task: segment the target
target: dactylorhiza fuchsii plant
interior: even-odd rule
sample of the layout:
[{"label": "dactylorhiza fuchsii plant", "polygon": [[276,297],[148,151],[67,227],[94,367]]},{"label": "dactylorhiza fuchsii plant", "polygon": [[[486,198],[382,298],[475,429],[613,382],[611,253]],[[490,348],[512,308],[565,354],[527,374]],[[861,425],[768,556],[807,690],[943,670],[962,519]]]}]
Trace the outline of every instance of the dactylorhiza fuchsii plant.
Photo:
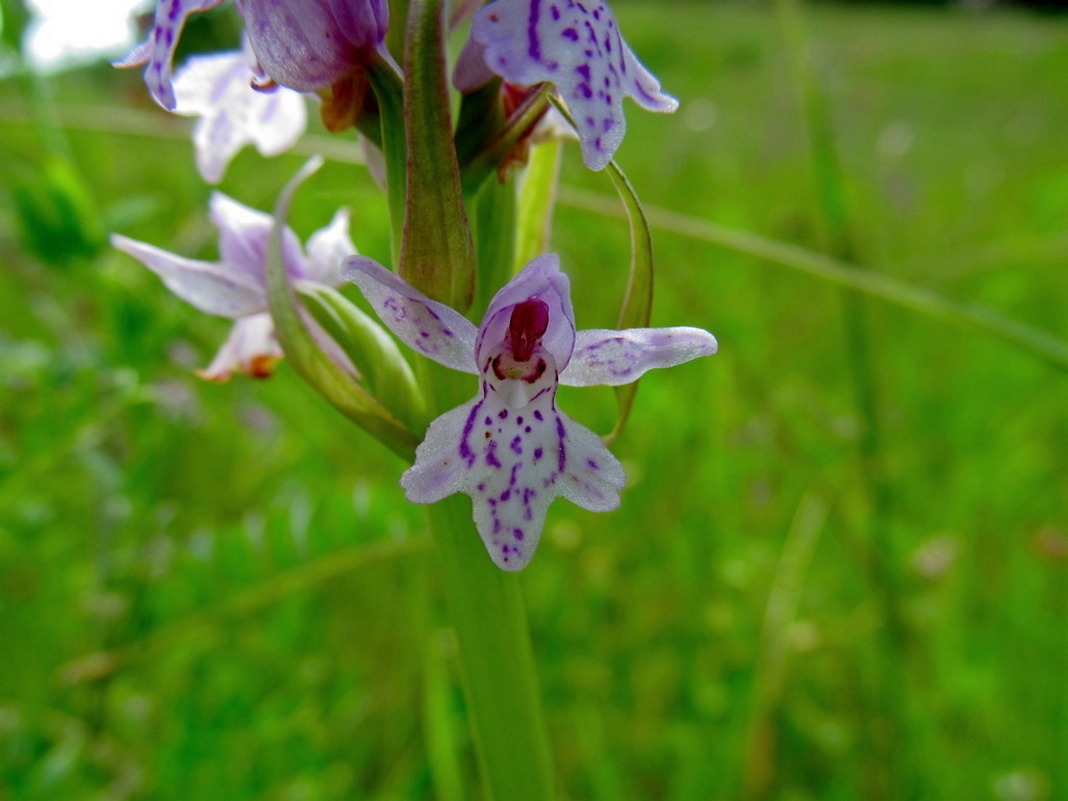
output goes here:
[{"label": "dactylorhiza fuchsii plant", "polygon": [[[272,214],[256,211],[216,191],[210,201],[211,220],[219,230],[219,260],[193,260],[115,233],[112,243],[158,274],[175,294],[205,312],[236,320],[229,338],[202,376],[222,381],[236,371],[265,378],[282,356],[327,401],[406,461],[399,480],[409,501],[425,504],[464,667],[468,707],[487,797],[503,801],[556,797],[521,596],[512,573],[526,567],[535,553],[551,502],[561,496],[592,512],[616,509],[627,478],[600,436],[557,407],[558,386],[613,385],[619,403],[618,436],[635,400],[635,380],[652,368],[671,367],[716,352],[716,338],[698,327],[651,328],[652,240],[638,197],[613,158],[625,134],[624,96],[651,111],[672,112],[678,105],[628,47],[608,4],[573,0],[466,0],[449,12],[439,0],[233,0],[244,25],[243,39],[232,52],[193,56],[172,76],[172,60],[187,17],[222,4],[222,0],[159,0],[148,37],[117,66],[142,66],[149,91],[164,108],[199,117],[193,132],[197,165],[206,182],[219,183],[239,148],[251,143],[265,156],[280,153],[298,140],[305,128],[305,95],[312,96],[329,131],[357,133],[379,173],[390,215],[393,270],[356,253],[345,209],[303,246],[285,221],[297,189],[323,162],[316,158],[286,184]],[[561,135],[551,113],[577,133],[586,167],[608,172],[623,200],[631,228],[632,255],[618,330],[577,330],[569,282],[558,255],[547,252]],[[445,42],[451,27],[463,25],[470,33],[452,68],[452,85],[460,94],[458,119],[452,120]],[[337,289],[346,279],[355,284],[379,320],[373,319]],[[403,21],[403,53],[387,48],[390,20]],[[454,494],[470,495],[471,506],[457,505]]]}]

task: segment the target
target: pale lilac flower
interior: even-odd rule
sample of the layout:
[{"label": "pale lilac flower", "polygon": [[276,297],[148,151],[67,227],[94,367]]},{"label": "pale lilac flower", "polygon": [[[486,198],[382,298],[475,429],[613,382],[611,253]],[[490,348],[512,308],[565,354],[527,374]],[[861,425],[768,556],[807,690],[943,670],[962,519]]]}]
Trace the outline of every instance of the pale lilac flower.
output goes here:
[{"label": "pale lilac flower", "polygon": [[305,101],[300,93],[282,87],[270,92],[257,91],[252,84],[257,76],[248,52],[231,52],[191,57],[175,75],[176,113],[200,117],[192,131],[198,169],[203,178],[210,183],[219,183],[230,161],[243,146],[252,143],[263,156],[277,155],[295,144],[306,128],[307,116]]},{"label": "pale lilac flower", "polygon": [[626,94],[647,110],[667,113],[677,110],[678,100],[661,92],[660,82],[642,65],[620,35],[614,16],[606,3],[594,0],[495,0],[474,13],[469,51],[462,55],[455,79],[466,89],[479,84],[478,70],[474,62],[479,51],[486,67],[509,82],[526,86],[545,81],[552,83],[574,117],[579,132],[585,165],[597,171],[607,165],[622,141],[626,126],[622,101]]},{"label": "pale lilac flower", "polygon": [[[388,24],[388,0],[236,0],[237,9],[244,19],[249,43],[268,79],[280,85],[301,91],[314,91],[326,88],[368,64],[380,50]],[[157,0],[153,25],[146,40],[115,65],[119,67],[145,66],[145,81],[153,97],[165,108],[174,110],[176,101],[172,80],[172,61],[184,23],[190,15],[219,5],[225,0]]]},{"label": "pale lilac flower", "polygon": [[[273,219],[270,215],[249,208],[216,191],[211,198],[211,220],[219,230],[220,261],[211,262],[189,259],[117,234],[111,235],[112,244],[141,262],[160,277],[173,293],[203,312],[236,320],[227,340],[202,376],[214,380],[225,380],[236,370],[259,378],[270,374],[274,363],[282,356],[268,310],[266,265]],[[356,252],[348,233],[349,221],[347,210],[339,210],[329,225],[309,237],[306,254],[294,232],[286,226],[282,234],[282,260],[290,282],[299,280],[337,286],[341,261]],[[329,337],[307,318],[314,337],[335,361],[352,371],[351,364]]]},{"label": "pale lilac flower", "polygon": [[400,479],[409,501],[430,504],[459,491],[472,496],[474,521],[493,561],[504,570],[517,571],[529,562],[538,544],[549,504],[560,495],[591,511],[606,511],[618,507],[625,478],[621,465],[595,433],[571,419],[556,406],[557,386],[623,385],[634,381],[650,368],[673,366],[716,351],[716,339],[704,330],[688,327],[576,331],[568,281],[554,253],[537,257],[494,297],[478,329],[453,308],[432,300],[371,259],[356,256],[346,260],[342,275],[357,284],[382,320],[398,338],[422,354],[450,368],[480,376],[476,398],[434,419],[417,451],[415,463]]}]

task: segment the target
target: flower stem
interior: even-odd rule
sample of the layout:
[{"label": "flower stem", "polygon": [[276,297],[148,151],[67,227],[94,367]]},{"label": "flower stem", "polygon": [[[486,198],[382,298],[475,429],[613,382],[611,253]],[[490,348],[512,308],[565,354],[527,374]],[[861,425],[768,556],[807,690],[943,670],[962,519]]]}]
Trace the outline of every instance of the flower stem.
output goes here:
[{"label": "flower stem", "polygon": [[[458,643],[468,715],[487,801],[548,801],[555,798],[553,769],[540,702],[540,693],[519,575],[499,570],[489,558],[472,521],[470,502],[462,496],[453,496],[427,507],[435,549],[435,562],[441,574],[449,613]],[[428,363],[421,377],[429,398],[435,398],[440,408],[449,408],[467,399],[470,378]]]}]

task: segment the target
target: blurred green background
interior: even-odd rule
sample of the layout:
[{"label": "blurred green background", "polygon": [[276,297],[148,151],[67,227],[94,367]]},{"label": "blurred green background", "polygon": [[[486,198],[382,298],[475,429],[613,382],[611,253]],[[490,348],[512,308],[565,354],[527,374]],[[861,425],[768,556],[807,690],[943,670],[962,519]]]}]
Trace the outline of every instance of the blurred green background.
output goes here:
[{"label": "blurred green background", "polygon": [[[562,799],[989,799],[1037,801],[1068,798],[1068,371],[1035,350],[961,323],[978,304],[1065,341],[1068,328],[1068,20],[1005,9],[821,6],[809,11],[805,33],[842,171],[821,191],[797,72],[775,9],[759,4],[626,2],[616,6],[628,42],[683,105],[673,118],[628,111],[629,134],[618,159],[649,206],[834,255],[949,301],[939,317],[843,289],[833,282],[676,230],[656,231],[658,275],[653,324],[699,324],[720,337],[719,355],[644,379],[629,427],[615,448],[630,474],[621,510],[600,516],[555,503],[538,556],[522,576]],[[146,269],[106,246],[109,230],[208,260],[217,253],[184,119],[167,115],[150,101],[138,74],[99,65],[41,80],[13,73],[0,88],[0,799],[455,799],[479,797],[456,660],[421,508],[406,505],[396,481],[405,465],[322,403],[283,363],[273,379],[212,385],[195,379],[229,328],[174,299]],[[629,259],[626,223],[591,207],[619,208],[606,175],[585,172],[573,146],[565,160],[553,242],[573,280],[580,327],[613,326]],[[290,222],[303,238],[348,204],[359,249],[384,261],[389,254],[386,206],[349,141],[312,130],[300,153],[328,148],[331,162],[300,194]],[[243,151],[219,188],[242,202],[266,210],[305,155],[264,159]],[[563,407],[600,432],[614,423],[610,390],[565,390]],[[195,25],[191,41],[234,30],[226,11]],[[840,189],[845,222],[828,224],[825,201]]]}]

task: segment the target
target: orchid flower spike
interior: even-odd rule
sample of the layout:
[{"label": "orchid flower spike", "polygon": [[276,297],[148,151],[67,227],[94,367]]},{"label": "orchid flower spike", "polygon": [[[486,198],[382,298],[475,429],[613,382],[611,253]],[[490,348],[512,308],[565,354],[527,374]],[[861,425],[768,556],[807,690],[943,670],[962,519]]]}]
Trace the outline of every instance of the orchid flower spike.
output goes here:
[{"label": "orchid flower spike", "polygon": [[252,143],[263,156],[273,156],[288,150],[303,134],[307,123],[306,102],[300,93],[282,87],[272,92],[257,91],[252,85],[257,76],[254,57],[246,50],[191,57],[176,74],[173,85],[176,97],[175,113],[200,117],[192,132],[198,170],[205,181],[215,184],[222,179],[231,160],[241,148]]},{"label": "orchid flower spike", "polygon": [[[245,206],[216,191],[211,198],[211,220],[219,230],[220,261],[210,262],[189,259],[114,233],[111,238],[112,245],[132,256],[158,275],[173,293],[202,311],[235,320],[229,336],[209,366],[198,374],[209,380],[224,381],[236,370],[254,377],[267,377],[283,354],[276,340],[268,302],[266,268],[270,237],[274,222],[271,216]],[[345,209],[337,211],[330,224],[309,237],[306,254],[294,232],[286,226],[282,233],[282,260],[290,281],[301,280],[334,286],[338,283],[338,268],[342,260],[356,252],[348,233],[350,219]],[[334,360],[351,371],[351,363],[324,331],[306,316],[312,335]]]},{"label": "orchid flower spike", "polygon": [[470,50],[479,50],[488,70],[512,83],[528,86],[544,81],[551,83],[572,112],[581,139],[584,164],[597,171],[606,166],[623,140],[626,127],[622,101],[626,94],[647,110],[669,114],[678,108],[678,100],[662,92],[659,81],[642,65],[621,36],[615,19],[607,3],[593,0],[495,0],[474,13],[470,43],[465,50],[458,75],[461,88],[477,85]]},{"label": "orchid flower spike", "polygon": [[412,467],[403,474],[401,483],[410,502],[433,503],[459,491],[471,496],[476,527],[494,562],[504,570],[518,571],[528,564],[539,542],[549,504],[560,495],[593,512],[617,508],[625,481],[623,468],[597,435],[556,408],[558,384],[577,386],[618,385],[633,382],[650,368],[674,366],[716,352],[716,340],[708,331],[687,327],[576,331],[568,281],[554,253],[535,258],[493,298],[478,329],[455,310],[424,295],[371,259],[359,256],[347,258],[341,276],[356,283],[385,325],[408,346],[445,366],[479,376],[476,397],[432,421]]},{"label": "orchid flower spike", "polygon": [[[243,19],[249,43],[267,79],[266,85],[275,84],[301,91],[316,91],[328,89],[368,64],[379,53],[388,25],[388,0],[234,0]],[[177,101],[172,81],[172,62],[185,21],[191,15],[220,5],[225,0],[157,0],[153,24],[147,39],[114,65],[120,67],[145,66],[145,80],[151,94],[165,109],[174,110]]]}]

